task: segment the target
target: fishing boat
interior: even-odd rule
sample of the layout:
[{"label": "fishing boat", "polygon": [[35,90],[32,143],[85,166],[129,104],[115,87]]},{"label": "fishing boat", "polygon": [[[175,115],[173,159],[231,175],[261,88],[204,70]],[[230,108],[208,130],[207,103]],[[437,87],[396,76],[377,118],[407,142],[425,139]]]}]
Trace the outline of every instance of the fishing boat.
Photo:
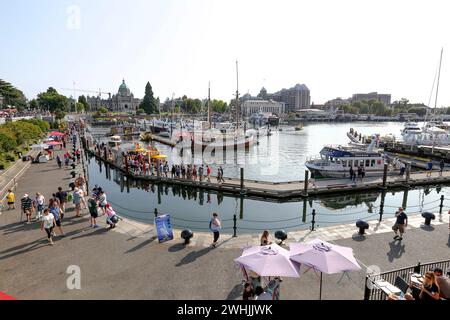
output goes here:
[{"label": "fishing boat", "polygon": [[[377,139],[372,139],[371,144],[365,149],[353,146],[326,146],[321,150],[319,158],[308,160],[305,165],[315,176],[334,178],[344,178],[349,177],[350,168],[356,171],[360,167],[364,168],[365,176],[379,176],[383,174],[385,161],[386,159],[383,153],[374,150]],[[399,167],[394,167],[393,170],[399,169]]]}]

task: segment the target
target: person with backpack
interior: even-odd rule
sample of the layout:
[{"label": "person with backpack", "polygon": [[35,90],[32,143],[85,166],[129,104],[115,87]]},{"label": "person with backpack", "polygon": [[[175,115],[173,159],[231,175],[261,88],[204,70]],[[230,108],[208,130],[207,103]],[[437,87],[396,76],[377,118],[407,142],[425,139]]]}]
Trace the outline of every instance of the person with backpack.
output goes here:
[{"label": "person with backpack", "polygon": [[58,191],[55,195],[58,200],[59,200],[60,204],[60,206],[63,212],[67,211],[65,206],[68,200],[68,196],[67,192],[62,190],[62,187],[58,187]]},{"label": "person with backpack", "polygon": [[89,212],[91,217],[90,218],[91,227],[93,228],[97,228],[98,226],[96,223],[96,219],[98,216],[98,204],[94,197],[92,197],[88,200],[88,204]]}]

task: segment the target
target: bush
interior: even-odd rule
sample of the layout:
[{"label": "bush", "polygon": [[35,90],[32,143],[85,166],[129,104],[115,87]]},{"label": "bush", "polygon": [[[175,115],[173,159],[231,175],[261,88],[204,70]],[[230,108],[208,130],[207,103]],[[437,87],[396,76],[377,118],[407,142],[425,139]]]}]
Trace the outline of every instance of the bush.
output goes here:
[{"label": "bush", "polygon": [[0,162],[0,170],[2,170],[6,169],[8,165],[6,165],[8,164],[4,162]]},{"label": "bush", "polygon": [[16,160],[16,157],[13,155],[8,153],[5,157],[6,161],[12,162]]}]

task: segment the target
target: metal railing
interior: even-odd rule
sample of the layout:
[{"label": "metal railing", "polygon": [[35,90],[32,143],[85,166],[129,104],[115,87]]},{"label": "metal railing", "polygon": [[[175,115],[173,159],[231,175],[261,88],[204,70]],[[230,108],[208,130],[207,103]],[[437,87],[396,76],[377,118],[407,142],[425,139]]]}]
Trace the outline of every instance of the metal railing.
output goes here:
[{"label": "metal railing", "polygon": [[394,284],[397,277],[401,277],[403,279],[407,282],[409,282],[409,275],[412,273],[416,273],[423,274],[428,271],[431,271],[435,268],[441,268],[445,273],[450,267],[450,260],[442,260],[444,261],[433,262],[422,264],[419,262],[416,266],[412,266],[400,269],[388,271],[383,273],[371,274],[366,275],[365,287],[364,294],[364,300],[388,300],[388,295],[384,291],[377,287],[376,282],[382,280],[383,280],[391,284]]}]

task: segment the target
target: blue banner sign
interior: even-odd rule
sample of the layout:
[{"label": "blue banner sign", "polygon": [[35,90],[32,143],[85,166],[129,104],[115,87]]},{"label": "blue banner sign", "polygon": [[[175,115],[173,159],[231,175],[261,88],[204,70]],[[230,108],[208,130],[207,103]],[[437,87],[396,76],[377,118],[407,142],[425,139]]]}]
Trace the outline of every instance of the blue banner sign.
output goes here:
[{"label": "blue banner sign", "polygon": [[166,241],[173,240],[173,233],[172,226],[170,220],[170,215],[163,215],[155,218],[155,224],[157,232],[159,243],[166,242]]}]

